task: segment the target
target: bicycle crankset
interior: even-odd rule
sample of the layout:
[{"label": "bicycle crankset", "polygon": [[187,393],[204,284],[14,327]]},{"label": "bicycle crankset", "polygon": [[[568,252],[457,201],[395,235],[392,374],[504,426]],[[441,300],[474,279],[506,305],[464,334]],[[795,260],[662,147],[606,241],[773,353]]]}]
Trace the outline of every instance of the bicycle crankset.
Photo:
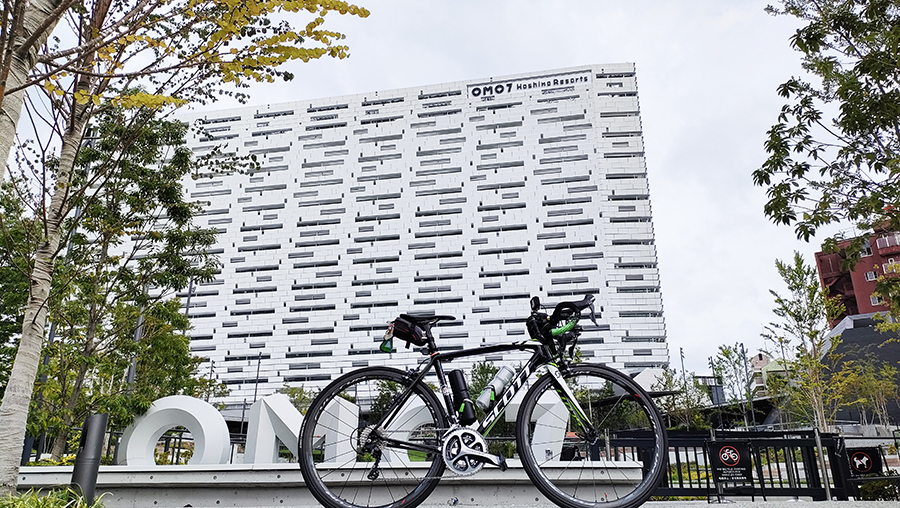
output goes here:
[{"label": "bicycle crankset", "polygon": [[487,443],[481,434],[471,429],[465,428],[457,428],[445,435],[442,451],[442,456],[447,467],[456,474],[464,476],[472,475],[481,470],[486,462],[498,466],[503,470],[507,468],[503,457],[487,453]]}]

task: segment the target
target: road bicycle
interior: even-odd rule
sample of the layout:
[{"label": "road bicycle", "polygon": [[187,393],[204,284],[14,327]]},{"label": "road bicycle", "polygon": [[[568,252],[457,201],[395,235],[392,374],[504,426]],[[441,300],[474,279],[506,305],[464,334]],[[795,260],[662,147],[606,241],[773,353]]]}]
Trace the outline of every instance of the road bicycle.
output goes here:
[{"label": "road bicycle", "polygon": [[[389,352],[395,339],[420,347],[427,358],[417,368],[406,371],[385,367],[367,367],[345,374],[328,385],[311,401],[301,429],[298,454],[302,475],[309,490],[320,503],[329,508],[415,507],[427,498],[448,470],[460,477],[475,474],[488,464],[504,470],[517,459],[534,485],[547,499],[564,508],[588,507],[633,508],[645,502],[659,484],[664,470],[667,436],[662,419],[650,396],[629,376],[609,367],[579,361],[577,341],[582,329],[578,323],[584,310],[590,310],[590,320],[596,325],[593,296],[587,295],[582,301],[558,303],[549,317],[536,296],[531,301],[531,314],[525,321],[531,340],[453,351],[441,352],[431,330],[453,316],[403,314],[390,325],[381,347]],[[499,375],[488,388],[495,401],[479,422],[460,370],[445,372],[445,364],[461,358],[515,350],[532,352],[530,359],[503,386]],[[517,399],[519,407],[515,421],[515,450],[512,459],[491,451],[485,437]],[[639,430],[652,437],[641,458],[624,460],[625,450],[616,440],[618,434]],[[426,382],[427,374],[434,372],[434,383]],[[522,399],[515,395],[530,385]],[[481,395],[482,403],[492,397]]]}]

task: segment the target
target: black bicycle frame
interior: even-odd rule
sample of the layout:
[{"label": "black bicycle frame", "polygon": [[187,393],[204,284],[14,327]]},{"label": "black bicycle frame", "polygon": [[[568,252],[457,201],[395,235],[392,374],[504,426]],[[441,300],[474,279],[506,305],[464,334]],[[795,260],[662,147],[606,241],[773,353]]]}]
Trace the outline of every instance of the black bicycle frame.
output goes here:
[{"label": "black bicycle frame", "polygon": [[549,363],[550,359],[544,346],[538,343],[520,342],[519,343],[505,344],[488,346],[467,350],[433,354],[428,365],[422,371],[427,372],[433,365],[445,400],[445,404],[454,423],[458,421],[456,414],[453,410],[454,406],[451,393],[443,388],[448,385],[443,369],[443,362],[449,362],[455,359],[460,358],[514,350],[532,350],[533,354],[522,369],[516,374],[510,385],[506,387],[502,395],[493,408],[479,425],[478,432],[483,434],[487,433],[506,408],[513,397],[535,371],[541,366]]},{"label": "black bicycle frame", "polygon": [[[479,424],[477,431],[483,435],[488,433],[513,398],[537,369],[545,365],[555,365],[546,347],[539,343],[522,341],[515,343],[486,346],[472,349],[444,353],[437,351],[432,352],[428,359],[421,365],[417,375],[413,374],[412,383],[397,400],[396,408],[400,408],[416,384],[422,381],[433,366],[437,377],[439,387],[444,397],[446,415],[453,424],[458,424],[458,418],[455,411],[449,384],[444,373],[443,363],[466,357],[483,355],[498,352],[520,350],[533,352],[531,357],[506,388],[494,407]],[[573,410],[581,425],[592,427],[576,400],[566,394],[566,388],[558,389],[566,406]],[[405,443],[386,438],[391,443],[400,448],[428,451],[437,451],[428,447],[409,443]],[[379,426],[383,427],[388,425],[396,415],[391,408]],[[565,385],[560,378],[558,384]],[[559,376],[557,371],[553,377]]]}]

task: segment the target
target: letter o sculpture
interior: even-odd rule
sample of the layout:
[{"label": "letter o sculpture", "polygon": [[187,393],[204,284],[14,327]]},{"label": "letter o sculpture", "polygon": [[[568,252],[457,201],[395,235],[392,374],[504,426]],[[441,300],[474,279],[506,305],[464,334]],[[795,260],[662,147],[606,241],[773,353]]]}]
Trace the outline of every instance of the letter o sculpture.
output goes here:
[{"label": "letter o sculpture", "polygon": [[145,415],[138,417],[132,425],[127,428],[123,434],[118,455],[118,464],[155,466],[155,449],[158,441],[162,434],[173,427],[180,426],[187,428],[193,437],[194,451],[187,464],[226,464],[230,455],[230,440],[228,428],[222,416],[211,404],[195,398],[180,395],[165,397],[155,401]]}]

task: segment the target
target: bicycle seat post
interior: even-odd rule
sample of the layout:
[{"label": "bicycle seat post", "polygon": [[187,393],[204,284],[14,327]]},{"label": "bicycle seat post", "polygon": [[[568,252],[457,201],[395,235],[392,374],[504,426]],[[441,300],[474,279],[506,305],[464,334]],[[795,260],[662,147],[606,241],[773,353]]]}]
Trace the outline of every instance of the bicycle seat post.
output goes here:
[{"label": "bicycle seat post", "polygon": [[427,349],[429,354],[435,352],[437,349],[434,337],[431,330],[434,323],[432,322],[426,322],[421,325],[425,333],[427,340]]}]

